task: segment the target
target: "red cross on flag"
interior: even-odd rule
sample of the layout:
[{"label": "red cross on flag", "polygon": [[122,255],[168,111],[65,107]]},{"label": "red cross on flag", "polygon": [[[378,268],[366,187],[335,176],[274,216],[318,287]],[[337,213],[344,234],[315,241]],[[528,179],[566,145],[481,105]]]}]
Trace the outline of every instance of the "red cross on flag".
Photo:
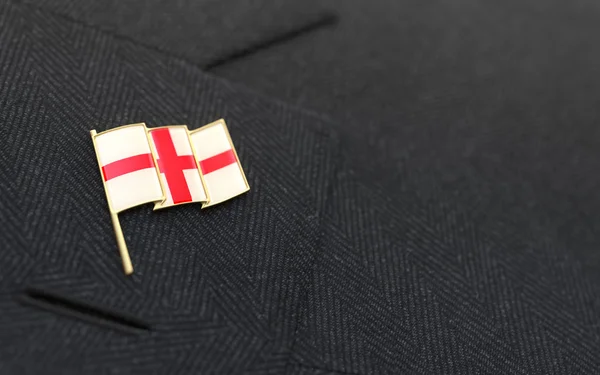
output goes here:
[{"label": "red cross on flag", "polygon": [[193,146],[194,146],[210,200],[202,206],[203,208],[217,204],[248,191],[249,187],[224,121],[219,120],[190,133]]},{"label": "red cross on flag", "polygon": [[155,202],[154,210],[186,203],[203,203],[203,207],[215,205],[249,190],[248,184],[234,148],[224,121],[219,120],[190,133],[186,125],[175,125],[149,129],[142,123],[122,126],[101,133],[91,132],[113,223],[126,274],[131,274],[133,270],[117,214],[122,211],[146,203]]},{"label": "red cross on flag", "polygon": [[207,202],[207,197],[200,172],[191,145],[187,127],[184,124],[179,126],[171,126],[159,128],[153,128],[148,130],[156,157],[162,183],[166,197],[164,201],[156,204],[155,209],[168,207],[179,204],[197,202]]}]

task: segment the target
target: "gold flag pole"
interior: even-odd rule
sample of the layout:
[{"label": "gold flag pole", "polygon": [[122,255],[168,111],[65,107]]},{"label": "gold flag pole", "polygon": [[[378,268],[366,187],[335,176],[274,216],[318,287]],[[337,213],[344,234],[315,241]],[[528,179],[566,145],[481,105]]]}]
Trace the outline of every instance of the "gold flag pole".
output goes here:
[{"label": "gold flag pole", "polygon": [[[118,213],[113,211],[108,194],[105,181],[103,177],[102,179],[106,196],[109,207],[111,219],[112,221],[119,250],[122,260],[123,267],[125,275],[129,275],[133,273],[133,267],[122,230],[118,217]],[[101,175],[103,175],[102,168],[96,145],[95,136],[96,138],[97,133],[94,129],[90,131]]]},{"label": "gold flag pole", "polygon": [[127,247],[124,236],[122,231],[117,213],[111,212],[111,217],[120,253],[122,260],[124,271],[127,276],[133,273],[133,268],[129,253]]}]

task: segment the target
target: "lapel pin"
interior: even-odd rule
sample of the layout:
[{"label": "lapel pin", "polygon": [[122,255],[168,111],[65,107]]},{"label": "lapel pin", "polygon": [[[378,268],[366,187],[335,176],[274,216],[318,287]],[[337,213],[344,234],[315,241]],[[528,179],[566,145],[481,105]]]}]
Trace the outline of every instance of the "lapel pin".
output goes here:
[{"label": "lapel pin", "polygon": [[99,133],[94,130],[90,132],[94,146],[125,274],[129,275],[133,273],[133,267],[117,214],[132,207],[148,203],[154,203],[154,210],[190,203],[202,203],[202,208],[215,205],[248,191],[249,186],[229,134],[225,121],[221,119],[190,132],[186,125],[173,125],[148,129],[144,123],[125,125]]}]

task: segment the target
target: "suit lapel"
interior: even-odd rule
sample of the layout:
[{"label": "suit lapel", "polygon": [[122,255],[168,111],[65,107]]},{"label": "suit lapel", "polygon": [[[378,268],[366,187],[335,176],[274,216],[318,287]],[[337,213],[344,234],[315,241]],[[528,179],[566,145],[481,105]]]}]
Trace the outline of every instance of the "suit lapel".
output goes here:
[{"label": "suit lapel", "polygon": [[[1,128],[3,183],[2,205],[8,213],[1,234],[11,256],[1,258],[2,290],[14,295],[28,287],[39,287],[70,299],[142,319],[151,327],[143,339],[65,316],[21,305],[12,298],[0,297],[0,309],[11,312],[1,329],[15,340],[9,345],[36,370],[78,366],[72,355],[88,358],[82,369],[102,371],[116,365],[138,370],[157,362],[175,363],[182,356],[228,372],[238,372],[243,361],[222,361],[240,353],[275,361],[290,350],[296,330],[297,316],[320,245],[321,212],[326,200],[337,157],[337,139],[325,121],[204,74],[194,65],[95,29],[39,10],[4,2],[0,53],[6,60],[1,78],[4,83],[0,111],[7,126]],[[103,130],[122,124],[144,121],[151,126],[184,122],[193,129],[224,116],[252,188],[251,193],[205,211],[188,205],[154,213],[150,204],[125,212],[120,218],[137,271],[131,279],[123,276],[88,129]],[[40,361],[29,339],[20,339],[19,327],[27,327],[40,345],[53,348],[53,357]],[[218,364],[208,353],[216,348],[224,354]],[[205,337],[211,345],[198,343],[197,337]],[[168,341],[170,350],[161,350]],[[36,325],[24,324],[35,319]]]}]

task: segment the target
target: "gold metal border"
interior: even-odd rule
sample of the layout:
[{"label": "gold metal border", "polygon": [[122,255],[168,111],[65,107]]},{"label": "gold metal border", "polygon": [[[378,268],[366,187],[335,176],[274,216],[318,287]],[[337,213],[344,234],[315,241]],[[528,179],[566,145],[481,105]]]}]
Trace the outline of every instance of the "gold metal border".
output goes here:
[{"label": "gold metal border", "polygon": [[237,164],[246,186],[245,190],[236,195],[224,201],[226,201],[251,190],[249,185],[236,150],[230,135],[228,128],[224,119],[220,119],[192,131],[188,129],[187,125],[170,125],[153,128],[148,128],[145,123],[138,123],[125,125],[114,128],[98,133],[92,129],[90,132],[98,166],[106,197],[107,202],[121,257],[125,274],[129,275],[133,273],[133,268],[117,213],[127,210],[115,211],[112,205],[102,170],[102,165],[95,138],[107,133],[129,127],[134,127],[144,126],[146,137],[154,163],[156,172],[162,192],[162,201],[153,200],[142,202],[135,206],[155,202],[154,210],[165,208],[161,206],[166,200],[166,191],[161,176],[157,161],[157,154],[153,142],[150,138],[150,131],[155,129],[166,128],[178,128],[185,127],[188,138],[205,193],[207,197],[207,202],[190,202],[175,204],[173,206],[191,203],[202,203],[202,209],[211,206],[209,192],[207,188],[204,176],[202,172],[194,145],[191,138],[192,134],[206,129],[213,126],[222,125],[224,129],[229,143],[236,159]]},{"label": "gold metal border", "polygon": [[[199,128],[189,132],[191,142],[191,135],[195,133],[217,125],[223,125],[228,141],[235,156],[237,164],[246,186],[246,190],[243,191],[238,194],[227,199],[219,203],[221,203],[245,193],[249,191],[250,187],[242,167],[240,160],[238,156],[229,132],[228,128],[224,119],[220,119],[213,122],[203,126]],[[203,204],[201,208],[211,207],[210,200],[208,202]],[[199,159],[197,162],[201,175],[204,176],[199,165]],[[194,147],[192,142],[192,148]],[[208,188],[207,193],[208,195]]]},{"label": "gold metal border", "polygon": [[[187,125],[167,125],[163,126],[150,128],[146,127],[146,132],[152,155],[163,193],[164,197],[161,202],[156,202],[153,211],[176,206],[194,203],[208,203],[210,199],[209,193],[203,175],[201,171],[196,153],[191,140],[190,132]],[[166,201],[167,197],[166,194],[166,190],[162,180],[157,160],[157,153],[150,135],[151,131],[158,129],[163,129],[166,128],[185,128],[188,140],[196,165],[207,200],[205,201],[194,201],[175,204],[171,206],[162,206]]]},{"label": "gold metal border", "polygon": [[[132,127],[136,127],[143,126],[145,130],[147,139],[152,156],[153,156],[155,167],[161,188],[162,194],[162,201],[166,200],[166,196],[164,187],[159,173],[157,164],[152,151],[152,145],[148,137],[147,127],[146,127],[145,123],[135,123],[121,126],[114,128],[98,133],[94,130],[90,131],[92,135],[92,139],[96,153],[99,168],[108,203],[110,212],[113,213],[119,213],[127,210],[133,207],[118,211],[115,211],[112,206],[108,193],[106,183],[103,176],[101,163],[96,144],[96,137],[118,130],[125,128]],[[157,202],[157,200],[151,200],[142,202],[134,207],[144,204]]]}]

